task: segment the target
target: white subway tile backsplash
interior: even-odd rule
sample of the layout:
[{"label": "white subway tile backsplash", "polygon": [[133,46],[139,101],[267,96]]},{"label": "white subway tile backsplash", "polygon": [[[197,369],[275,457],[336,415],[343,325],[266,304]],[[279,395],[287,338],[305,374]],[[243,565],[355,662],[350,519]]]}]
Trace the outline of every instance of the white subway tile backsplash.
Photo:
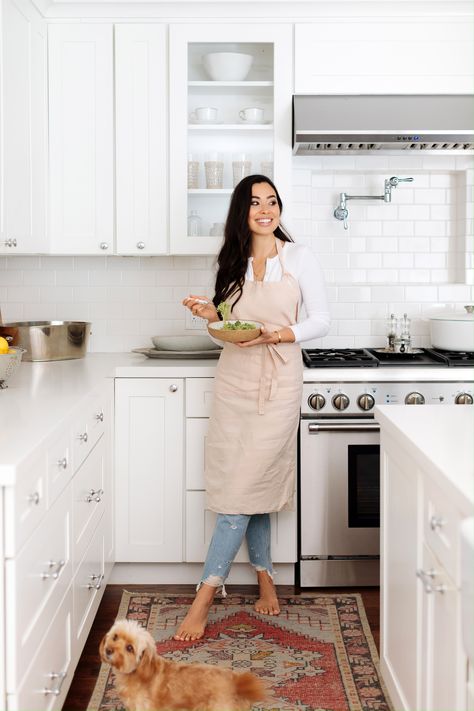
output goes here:
[{"label": "white subway tile backsplash", "polygon": [[37,270],[41,268],[41,256],[10,256],[10,255],[6,257],[7,261],[7,269],[22,270]]},{"label": "white subway tile backsplash", "polygon": [[376,268],[381,267],[382,263],[382,255],[379,253],[368,253],[364,254],[350,254],[350,267],[355,269],[360,268]]},{"label": "white subway tile backsplash", "polygon": [[357,287],[343,286],[339,286],[337,292],[337,296],[339,301],[346,302],[366,302],[371,300],[371,291],[370,287],[364,286]]},{"label": "white subway tile backsplash", "polygon": [[371,331],[371,320],[366,320],[358,319],[357,321],[351,320],[340,319],[338,322],[338,335],[370,335]]},{"label": "white subway tile backsplash", "polygon": [[409,283],[430,283],[431,280],[430,275],[430,269],[399,269],[399,278],[400,282]]},{"label": "white subway tile backsplash", "polygon": [[122,278],[122,272],[118,271],[111,271],[107,269],[103,269],[99,270],[91,270],[85,273],[89,273],[89,282],[91,286],[111,286],[120,285],[123,283]]},{"label": "white subway tile backsplash", "polygon": [[74,288],[72,287],[66,287],[42,286],[39,290],[39,301],[43,303],[69,303],[75,301]]},{"label": "white subway tile backsplash", "polygon": [[424,252],[429,253],[430,243],[428,237],[419,237],[400,237],[398,240],[398,248],[400,252]]},{"label": "white subway tile backsplash", "polygon": [[[157,280],[157,272],[138,270],[131,270],[129,271],[124,271],[121,275],[121,282],[125,287],[134,286],[152,286],[158,283]],[[169,274],[174,272],[161,272]],[[111,286],[116,285],[111,283],[109,285]],[[186,276],[187,278],[187,272],[185,272]]]},{"label": "white subway tile backsplash", "polygon": [[398,218],[401,220],[411,220],[415,221],[420,220],[425,220],[429,219],[429,215],[430,209],[429,205],[400,205],[398,208]]},{"label": "white subway tile backsplash", "polygon": [[410,253],[385,253],[381,255],[382,257],[382,266],[385,268],[408,268],[413,266],[414,262],[414,255]]},{"label": "white subway tile backsplash", "polygon": [[62,268],[55,271],[55,280],[56,286],[85,286],[90,284],[90,272],[86,271]]},{"label": "white subway tile backsplash", "polygon": [[414,255],[414,266],[418,268],[426,269],[433,268],[445,268],[446,264],[446,253],[425,254],[427,253],[418,253]]},{"label": "white subway tile backsplash", "polygon": [[40,302],[40,287],[7,286],[6,302],[16,302],[20,303],[31,302]]},{"label": "white subway tile backsplash", "polygon": [[438,286],[438,297],[439,301],[448,303],[463,302],[469,303],[471,299],[471,288],[469,285],[459,284],[451,284],[447,285]]},{"label": "white subway tile backsplash", "polygon": [[436,302],[438,295],[438,290],[436,286],[406,286],[405,289],[406,301],[411,302],[421,301],[425,302],[429,301]]},{"label": "white subway tile backsplash", "polygon": [[424,204],[422,205],[431,204],[443,204],[447,202],[446,198],[447,198],[446,190],[440,189],[431,188],[429,189],[423,189],[414,191],[414,200],[415,204]]},{"label": "white subway tile backsplash", "polygon": [[367,278],[368,282],[373,283],[393,283],[398,281],[398,273],[396,269],[367,269]]},{"label": "white subway tile backsplash", "polygon": [[366,247],[368,252],[373,252],[377,253],[381,252],[394,252],[398,251],[399,243],[397,238],[388,237],[382,236],[384,237],[372,238],[367,238],[366,243]]},{"label": "white subway tile backsplash", "polygon": [[376,302],[388,303],[394,301],[403,301],[405,296],[405,292],[404,287],[400,286],[388,286],[375,286],[371,288],[371,301]]},{"label": "white subway tile backsplash", "polygon": [[446,225],[444,221],[432,221],[420,221],[415,223],[415,236],[441,237],[446,234]]}]

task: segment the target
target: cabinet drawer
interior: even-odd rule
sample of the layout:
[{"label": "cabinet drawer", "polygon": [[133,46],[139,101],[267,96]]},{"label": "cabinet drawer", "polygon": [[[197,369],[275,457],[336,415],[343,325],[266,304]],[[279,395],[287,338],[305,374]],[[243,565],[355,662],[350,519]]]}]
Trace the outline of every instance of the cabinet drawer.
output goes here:
[{"label": "cabinet drawer", "polygon": [[44,516],[47,508],[46,485],[46,450],[37,450],[19,467],[16,476],[17,483],[15,487],[6,487],[5,492],[5,557],[13,557],[23,544]]},{"label": "cabinet drawer", "polygon": [[[7,695],[7,711],[52,711],[61,709],[64,702],[73,676],[71,643],[72,639],[72,590],[69,588],[37,652],[26,676],[17,693]],[[46,689],[53,693],[45,693]]]},{"label": "cabinet drawer", "polygon": [[16,689],[31,661],[32,651],[39,647],[47,628],[72,580],[70,544],[71,536],[71,489],[68,487],[48,512],[40,528],[15,559],[6,561],[6,608],[8,612],[6,624],[7,648],[12,651],[7,660],[7,686],[10,691]]},{"label": "cabinet drawer", "polygon": [[81,409],[81,415],[73,422],[73,452],[74,468],[76,471],[89,453],[95,444],[105,431],[106,423],[110,415],[110,411],[107,406],[108,402],[107,397],[102,387],[100,392],[94,394],[89,397],[86,404]]},{"label": "cabinet drawer", "polygon": [[425,540],[456,584],[459,585],[459,559],[460,555],[459,546],[460,525],[461,517],[457,510],[450,504],[442,490],[437,487],[425,478],[423,517],[424,517],[424,534]]},{"label": "cabinet drawer", "polygon": [[75,645],[81,650],[84,645],[96,610],[105,587],[104,572],[104,530],[106,517],[103,516],[96,529],[82,560],[79,565],[73,583],[73,617]]},{"label": "cabinet drawer", "polygon": [[186,489],[191,490],[205,490],[204,474],[205,462],[205,442],[208,428],[209,418],[187,418],[186,423]]},{"label": "cabinet drawer", "polygon": [[106,438],[102,437],[75,475],[72,485],[73,493],[73,558],[74,570],[82,558],[97,524],[103,513],[106,500],[110,500],[110,493],[107,489],[105,465],[105,446]]},{"label": "cabinet drawer", "polygon": [[214,378],[186,378],[186,417],[209,417],[211,413],[211,406],[213,401],[214,385]]}]

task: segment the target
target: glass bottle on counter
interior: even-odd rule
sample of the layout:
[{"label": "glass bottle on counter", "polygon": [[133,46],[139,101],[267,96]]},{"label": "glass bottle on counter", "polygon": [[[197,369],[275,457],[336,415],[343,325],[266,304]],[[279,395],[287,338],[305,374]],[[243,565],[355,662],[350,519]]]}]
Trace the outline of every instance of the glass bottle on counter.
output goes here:
[{"label": "glass bottle on counter", "polygon": [[395,340],[397,333],[397,320],[393,312],[387,320],[388,333],[387,334],[387,349],[393,352],[394,348]]},{"label": "glass bottle on counter", "polygon": [[191,211],[188,217],[188,236],[201,236],[201,219],[196,210],[191,210]]}]

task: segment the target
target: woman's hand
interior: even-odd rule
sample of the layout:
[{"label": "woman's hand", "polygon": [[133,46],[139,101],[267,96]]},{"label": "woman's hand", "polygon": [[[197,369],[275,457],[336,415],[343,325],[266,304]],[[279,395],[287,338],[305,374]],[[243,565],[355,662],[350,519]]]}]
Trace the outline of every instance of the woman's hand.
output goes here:
[{"label": "woman's hand", "polygon": [[207,320],[209,322],[214,322],[220,320],[216,309],[210,298],[208,296],[190,295],[184,299],[183,298],[182,304],[186,306],[194,315]]},{"label": "woman's hand", "polygon": [[277,333],[273,331],[269,331],[263,327],[261,329],[261,333],[258,337],[254,339],[249,341],[236,343],[238,346],[243,348],[256,345],[263,344],[271,344],[275,345],[280,342]]}]

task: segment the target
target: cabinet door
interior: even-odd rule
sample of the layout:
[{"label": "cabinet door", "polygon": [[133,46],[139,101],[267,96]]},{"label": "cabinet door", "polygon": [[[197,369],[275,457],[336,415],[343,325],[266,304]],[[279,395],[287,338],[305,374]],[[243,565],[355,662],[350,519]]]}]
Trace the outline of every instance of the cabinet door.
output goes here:
[{"label": "cabinet door", "polygon": [[[240,164],[248,173],[273,174],[284,204],[290,201],[291,163],[292,26],[284,24],[219,24],[173,24],[170,28],[170,217],[170,251],[174,254],[215,254],[222,241],[222,229],[234,183],[233,163]],[[252,63],[248,74],[243,81],[219,81],[211,79],[204,69],[203,56],[214,52],[237,52],[252,55]],[[245,108],[263,108],[263,121],[244,121],[239,114]],[[217,115],[214,121],[199,120],[191,115],[197,108],[217,109]],[[196,213],[191,227],[186,221],[192,211]],[[192,177],[191,168],[198,167],[197,177]]]},{"label": "cabinet door", "polygon": [[183,448],[183,405],[184,381],[179,379],[116,379],[116,425],[115,429],[116,519],[116,560],[120,562],[179,562],[183,560],[182,544],[184,459]]},{"label": "cabinet door", "polygon": [[2,180],[3,200],[0,200],[1,220],[0,253],[10,254],[42,252],[47,251],[46,234],[46,187],[47,183],[46,154],[47,143],[46,24],[30,0],[3,0],[2,5],[2,111],[3,133]]},{"label": "cabinet door", "polygon": [[423,611],[422,634],[422,652],[423,664],[421,705],[416,708],[421,708],[425,711],[444,711],[448,709],[465,709],[467,660],[463,651],[460,621],[460,592],[429,548],[424,544],[422,571],[425,577],[424,582],[420,580],[419,585],[422,590],[422,607]]},{"label": "cabinet door", "polygon": [[105,254],[113,252],[113,30],[112,24],[49,24],[49,100],[50,156],[50,230],[52,251],[57,254]]},{"label": "cabinet door", "polygon": [[383,436],[381,451],[381,647],[381,670],[396,709],[422,709],[419,702],[421,669],[420,648],[420,620],[418,612],[421,592],[417,582],[416,571],[420,564],[418,510],[420,504],[419,485],[419,475],[411,461],[404,458],[399,446],[393,443],[389,451],[387,438]]},{"label": "cabinet door", "polygon": [[168,231],[167,218],[168,212],[167,195],[168,191],[167,168],[167,93],[166,26],[158,24],[124,24],[115,26],[115,93],[116,115],[116,251],[120,254],[136,254],[140,255],[161,254],[166,253]]},{"label": "cabinet door", "polygon": [[473,46],[472,20],[465,17],[452,15],[446,10],[443,17],[404,17],[337,18],[322,18],[316,23],[295,24],[295,93],[308,94],[328,93],[335,94],[380,93],[471,93],[474,79],[472,62]]}]

